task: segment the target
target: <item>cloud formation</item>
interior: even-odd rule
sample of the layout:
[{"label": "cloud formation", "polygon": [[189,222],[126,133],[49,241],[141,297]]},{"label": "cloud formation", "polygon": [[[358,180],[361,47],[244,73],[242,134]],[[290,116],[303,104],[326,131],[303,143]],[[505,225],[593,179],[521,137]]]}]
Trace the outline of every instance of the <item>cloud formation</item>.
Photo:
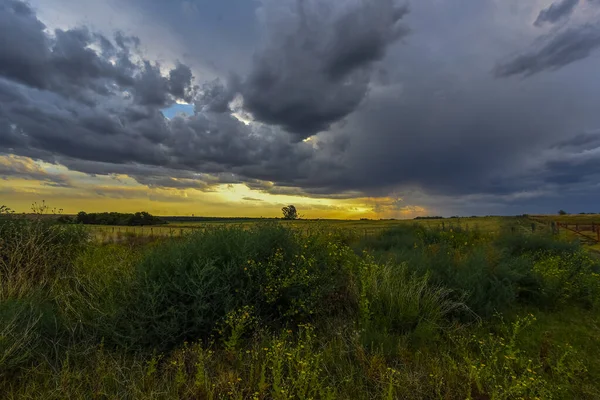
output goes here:
[{"label": "cloud formation", "polygon": [[519,75],[530,76],[537,73],[548,70],[552,71],[589,57],[600,45],[600,24],[595,23],[569,28],[557,34],[544,38],[535,48],[530,51],[517,56],[508,62],[500,64],[495,68],[494,72],[497,77],[506,77],[514,75]]},{"label": "cloud formation", "polygon": [[274,1],[264,1],[261,11],[266,31],[266,41],[256,54],[251,72],[241,85],[240,90],[243,96],[245,108],[260,122],[281,126],[300,140],[327,129],[333,124],[355,111],[367,94],[372,72],[373,63],[382,59],[391,45],[406,34],[409,30],[400,22],[409,10],[393,0],[380,0],[371,2],[361,1],[333,2],[315,1],[297,1],[295,10],[287,15],[282,15],[281,6]]},{"label": "cloud formation", "polygon": [[29,180],[41,181],[48,185],[60,187],[69,187],[70,183],[69,178],[63,174],[53,173],[48,172],[35,163],[30,159],[24,157],[10,156],[0,156],[0,179],[6,180],[15,178]]},{"label": "cloud formation", "polygon": [[[583,190],[581,185],[592,181],[595,169],[597,140],[592,134],[599,126],[600,81],[592,78],[596,60],[592,55],[600,43],[598,21],[575,13],[571,19],[550,17],[551,6],[544,15],[545,25],[564,20],[535,42],[529,50],[522,52],[523,37],[539,31],[531,26],[531,13],[514,13],[526,6],[520,1],[466,0],[465,4],[414,2],[409,13],[403,3],[390,0],[262,0],[257,11],[245,4],[246,14],[235,14],[243,28],[235,32],[235,20],[226,21],[235,39],[260,27],[262,36],[244,42],[246,48],[255,47],[255,57],[223,69],[219,80],[201,79],[194,65],[173,59],[150,60],[144,50],[149,44],[138,39],[134,33],[100,33],[77,24],[56,30],[45,25],[29,5],[13,0],[0,0],[0,35],[12,38],[0,50],[0,153],[29,157],[92,175],[127,176],[152,189],[209,191],[222,184],[246,184],[250,189],[272,195],[305,196],[341,201],[354,198],[387,197],[398,192],[404,200],[383,202],[382,212],[416,212],[422,208],[438,213],[486,213],[516,209],[546,199],[558,190]],[[167,11],[161,2],[138,2],[147,13],[174,29],[185,23],[186,43],[193,37],[191,20],[181,21],[181,6]],[[162,110],[182,101],[195,105],[194,115],[165,119]],[[229,52],[219,40],[214,53],[205,49],[207,59]],[[566,68],[558,74],[540,74],[576,63],[582,67],[576,73]],[[213,15],[224,6],[207,4],[206,15]],[[518,55],[498,64],[492,75],[493,64],[509,53]],[[535,79],[497,79],[537,75]]]},{"label": "cloud formation", "polygon": [[541,26],[547,23],[555,23],[562,19],[569,17],[572,14],[579,3],[579,0],[562,0],[552,4],[547,8],[542,10],[539,14],[533,25]]}]

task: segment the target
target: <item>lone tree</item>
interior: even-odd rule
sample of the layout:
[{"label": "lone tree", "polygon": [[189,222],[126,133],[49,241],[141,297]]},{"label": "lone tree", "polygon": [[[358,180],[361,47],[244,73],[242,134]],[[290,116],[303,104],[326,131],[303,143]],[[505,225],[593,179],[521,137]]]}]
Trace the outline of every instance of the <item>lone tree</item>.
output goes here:
[{"label": "lone tree", "polygon": [[557,213],[560,215],[567,215],[567,212],[563,210],[561,210]]},{"label": "lone tree", "polygon": [[290,205],[282,208],[284,219],[289,220],[294,220],[298,219],[298,214],[296,209],[294,205]]}]

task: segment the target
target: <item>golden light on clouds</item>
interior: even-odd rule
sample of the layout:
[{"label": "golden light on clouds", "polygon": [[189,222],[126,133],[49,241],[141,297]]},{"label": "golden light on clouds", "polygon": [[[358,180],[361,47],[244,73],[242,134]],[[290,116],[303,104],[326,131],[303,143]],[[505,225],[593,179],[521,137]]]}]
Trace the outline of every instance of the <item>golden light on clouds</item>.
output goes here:
[{"label": "golden light on clouds", "polygon": [[[187,179],[166,178],[162,181],[175,183],[182,188],[143,185],[128,175],[90,175],[69,170],[64,166],[35,161],[27,157],[0,156],[0,203],[20,212],[27,212],[33,202],[44,200],[51,207],[61,208],[69,215],[80,211],[93,212],[113,211],[124,212],[146,211],[158,215],[183,215],[235,217],[277,217],[281,215],[281,207],[294,203],[304,218],[334,218],[341,219],[378,218],[412,218],[417,215],[424,215],[426,211],[422,206],[399,206],[399,200],[392,198],[367,198],[358,196],[351,198],[323,198],[307,196],[295,188],[283,188],[280,194],[251,189],[243,184],[219,184],[205,187],[199,181],[196,188],[185,188],[186,185],[194,186],[195,181]],[[267,189],[273,185],[266,184]]]}]

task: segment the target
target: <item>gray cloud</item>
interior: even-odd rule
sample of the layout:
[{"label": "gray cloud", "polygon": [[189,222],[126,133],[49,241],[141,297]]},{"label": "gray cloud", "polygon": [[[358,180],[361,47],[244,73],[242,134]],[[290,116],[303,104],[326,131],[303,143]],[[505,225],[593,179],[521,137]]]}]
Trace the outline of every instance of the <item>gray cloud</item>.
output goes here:
[{"label": "gray cloud", "polygon": [[554,3],[547,8],[541,11],[538,16],[533,25],[541,26],[547,23],[555,23],[562,19],[569,17],[572,14],[579,2],[579,0],[561,0],[561,1]]},{"label": "gray cloud", "polygon": [[25,159],[14,157],[1,156],[0,159],[0,179],[18,178],[28,180],[42,181],[49,185],[61,187],[69,187],[71,184],[67,176],[61,174],[51,173],[44,170],[39,166]]},{"label": "gray cloud", "polygon": [[596,24],[587,24],[585,25],[567,29],[555,35],[545,38],[536,48],[529,52],[520,55],[505,63],[497,65],[494,72],[497,77],[506,77],[514,75],[522,75],[529,76],[547,70],[555,70],[575,62],[589,57],[591,53],[600,46],[600,25]]},{"label": "gray cloud", "polygon": [[262,8],[268,39],[262,48],[256,53],[252,70],[242,84],[240,90],[244,99],[244,106],[257,119],[263,122],[281,126],[300,140],[327,129],[331,124],[340,120],[355,110],[366,96],[371,76],[371,67],[374,62],[382,59],[390,45],[408,32],[400,22],[407,12],[406,7],[400,6],[393,0],[382,0],[371,2],[341,2],[339,6],[322,1],[296,2],[296,11],[283,17],[279,7],[268,1]]},{"label": "gray cloud", "polygon": [[[114,36],[117,47],[107,38],[102,35],[92,33],[85,27],[66,30],[56,29],[51,37],[47,34],[45,25],[39,21],[31,8],[25,3],[13,0],[5,0],[0,6],[0,36],[10,38],[0,50],[0,75],[9,80],[23,84],[33,88],[49,91],[90,104],[100,100],[97,96],[120,95],[124,91],[133,91],[140,105],[167,105],[177,98],[183,98],[191,85],[191,75],[188,67],[180,64],[170,72],[170,80],[160,75],[159,66],[148,63],[137,64],[132,61],[131,56],[139,48],[139,39],[118,33]],[[93,50],[94,45],[101,49],[100,53]]]},{"label": "gray cloud", "polygon": [[[530,212],[533,204],[554,211],[555,192],[579,191],[578,204],[587,205],[583,187],[596,179],[594,130],[599,128],[600,81],[593,78],[592,58],[575,74],[569,70],[520,81],[494,79],[489,72],[498,55],[512,52],[522,41],[522,32],[513,34],[513,28],[531,29],[530,20],[510,7],[527,8],[516,0],[499,3],[467,0],[464,7],[443,3],[416,2],[410,14],[390,0],[327,2],[323,0],[263,1],[260,10],[264,33],[253,61],[234,76],[195,85],[194,72],[178,62],[170,72],[144,56],[139,38],[122,34],[101,35],[84,28],[53,30],[46,28],[26,5],[4,1],[0,7],[0,34],[15,41],[0,49],[0,151],[60,164],[91,175],[128,176],[151,188],[213,190],[216,184],[242,184],[263,193],[338,199],[386,196],[396,192],[405,201],[381,205],[377,209],[401,211],[407,205],[424,207],[436,214],[456,213]],[[497,67],[497,76],[526,75],[556,68],[588,56],[596,47],[598,26],[590,24],[557,31],[541,40],[533,50]],[[160,110],[179,99],[195,104],[194,115],[165,120]],[[405,46],[393,46],[405,33],[404,20],[414,29]],[[148,2],[148,9],[165,10],[159,2]],[[235,117],[239,115],[256,121],[248,125]],[[299,141],[315,133],[310,142]],[[135,196],[145,196],[137,187]]]}]

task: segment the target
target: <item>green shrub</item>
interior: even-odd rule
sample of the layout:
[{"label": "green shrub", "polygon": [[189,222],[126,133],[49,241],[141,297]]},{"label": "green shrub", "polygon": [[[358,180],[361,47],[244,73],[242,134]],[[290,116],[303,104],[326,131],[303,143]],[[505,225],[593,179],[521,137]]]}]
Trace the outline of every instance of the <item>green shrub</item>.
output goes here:
[{"label": "green shrub", "polygon": [[584,252],[558,256],[551,253],[539,254],[533,268],[534,272],[539,276],[541,283],[541,290],[540,306],[551,307],[572,302],[578,303],[588,308],[597,307],[600,303],[600,263]]},{"label": "green shrub", "polygon": [[88,241],[88,236],[86,231],[83,227],[70,225],[58,225],[54,220],[40,216],[29,218],[17,216],[11,216],[0,219],[0,299],[24,296],[31,290],[48,285],[59,275],[68,273],[72,267],[73,262]]},{"label": "green shrub", "polygon": [[575,241],[570,242],[545,234],[526,234],[504,233],[497,238],[496,243],[497,247],[503,250],[510,256],[533,255],[539,254],[568,255],[577,252],[580,248],[579,242]]},{"label": "green shrub", "polygon": [[153,250],[140,264],[135,274],[132,297],[117,325],[123,328],[123,336],[136,346],[164,349],[172,347],[183,341],[208,337],[228,314],[245,306],[251,306],[259,319],[268,326],[277,327],[309,321],[318,317],[344,311],[352,306],[352,290],[349,275],[353,254],[347,247],[336,243],[334,237],[325,237],[319,234],[304,236],[278,225],[266,225],[246,230],[234,227],[214,229],[196,233],[180,241],[172,241]]},{"label": "green shrub", "polygon": [[359,278],[363,295],[361,299],[365,304],[360,308],[364,313],[363,319],[369,320],[369,324],[375,325],[382,333],[401,334],[415,331],[420,325],[425,324],[437,328],[449,327],[448,317],[457,312],[464,312],[468,310],[463,303],[457,302],[450,299],[450,290],[437,286],[429,284],[428,276],[419,276],[409,270],[407,264],[394,265],[390,264],[382,265],[368,262]]},{"label": "green shrub", "polygon": [[536,322],[536,318],[532,314],[518,318],[511,323],[501,322],[500,332],[483,335],[462,336],[455,339],[455,349],[463,358],[463,364],[466,369],[469,391],[465,397],[470,399],[474,396],[481,398],[506,399],[522,398],[529,399],[562,399],[573,398],[572,383],[574,379],[585,379],[587,370],[576,350],[568,344],[551,348],[546,343],[539,354],[531,353],[522,342],[527,335],[530,325]]},{"label": "green shrub", "polygon": [[0,301],[0,377],[13,373],[19,368],[27,366],[40,361],[43,356],[48,356],[48,343],[56,339],[60,332],[61,325],[56,316],[55,311],[50,304],[37,302],[33,299],[8,299]]}]

